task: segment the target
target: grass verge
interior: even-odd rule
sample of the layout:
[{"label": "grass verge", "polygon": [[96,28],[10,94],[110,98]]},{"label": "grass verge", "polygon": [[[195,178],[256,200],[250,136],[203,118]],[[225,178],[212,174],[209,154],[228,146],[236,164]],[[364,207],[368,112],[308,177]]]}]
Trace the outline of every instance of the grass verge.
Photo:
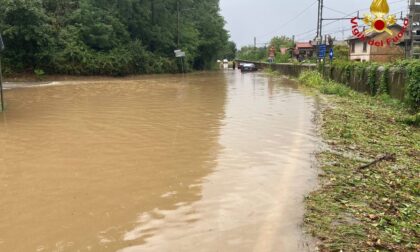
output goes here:
[{"label": "grass verge", "polygon": [[[420,130],[418,126],[419,114],[415,115],[409,114],[405,106],[387,96],[372,97],[355,92],[343,85],[325,80],[316,72],[304,72],[298,80],[306,86],[312,87],[322,98],[323,104],[319,122],[320,133],[324,139],[325,147],[316,155],[323,173],[320,175],[321,187],[306,198],[306,206],[305,225],[307,230],[320,241],[318,247],[320,251],[420,251],[420,206],[419,202],[420,148]],[[386,154],[392,154],[394,158],[378,162],[368,167],[362,167]]]}]

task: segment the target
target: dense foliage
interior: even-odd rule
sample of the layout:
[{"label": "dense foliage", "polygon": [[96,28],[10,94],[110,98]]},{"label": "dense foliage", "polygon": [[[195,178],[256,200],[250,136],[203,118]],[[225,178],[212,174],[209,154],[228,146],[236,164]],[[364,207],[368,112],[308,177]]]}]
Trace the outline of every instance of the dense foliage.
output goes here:
[{"label": "dense foliage", "polygon": [[[269,43],[263,45],[263,47],[245,46],[241,48],[238,52],[238,58],[242,60],[257,61],[264,62],[268,62],[269,52],[270,48],[273,47],[276,49],[276,55],[275,53],[274,63],[292,63],[298,61],[297,57],[293,55],[293,51],[297,45],[293,39],[286,36],[276,36],[271,39]],[[349,61],[349,46],[342,44],[334,45],[334,60],[343,61]],[[317,56],[315,52],[311,57],[305,57],[305,63],[317,63]],[[281,53],[280,48],[287,48],[286,53]],[[328,43],[334,43],[335,38],[330,38],[331,42]]]},{"label": "dense foliage", "polygon": [[340,44],[341,45],[334,45],[334,56],[335,60],[348,61],[349,59],[349,46]]},{"label": "dense foliage", "polygon": [[243,46],[238,52],[237,55],[238,59],[244,60],[255,61],[267,61],[268,55],[268,49],[265,47],[244,46]]},{"label": "dense foliage", "polygon": [[147,73],[176,72],[179,67],[173,51],[177,48],[178,3],[180,11],[179,47],[187,54],[186,62],[189,69],[203,69],[210,68],[217,58],[231,56],[236,47],[232,43],[228,43],[228,34],[224,27],[224,20],[219,13],[219,0],[121,0],[117,1],[107,0],[0,0],[0,31],[7,47],[3,54],[6,72],[30,72],[42,70],[48,73],[75,74],[103,74],[120,75],[132,73]]},{"label": "dense foliage", "polygon": [[420,110],[420,61],[418,60],[414,60],[412,61],[402,61],[397,63],[397,66],[404,69],[407,73],[408,80],[406,82],[406,99],[407,101],[410,105],[418,110]]},{"label": "dense foliage", "polygon": [[[333,68],[340,68],[344,71],[346,82],[349,82],[352,73],[357,73],[358,76],[367,75],[367,83],[370,89],[370,95],[378,95],[389,94],[389,71],[406,71],[405,101],[415,112],[420,110],[420,60],[404,60],[393,63],[383,64],[372,62],[337,61],[334,61]],[[376,75],[380,72],[382,72],[380,78]],[[381,71],[377,70],[381,68]]]}]

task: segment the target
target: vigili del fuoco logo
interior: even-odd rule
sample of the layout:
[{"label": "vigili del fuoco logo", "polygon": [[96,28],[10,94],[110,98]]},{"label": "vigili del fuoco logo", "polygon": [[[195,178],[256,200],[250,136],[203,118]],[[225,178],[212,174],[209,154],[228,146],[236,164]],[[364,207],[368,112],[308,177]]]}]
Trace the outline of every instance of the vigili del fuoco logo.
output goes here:
[{"label": "vigili del fuoco logo", "polygon": [[[398,33],[394,33],[389,27],[397,24],[397,19],[395,15],[389,15],[390,9],[387,0],[373,0],[373,1],[370,7],[371,14],[365,14],[362,22],[371,28],[364,31],[360,31],[358,21],[358,17],[351,18],[352,30],[352,34],[363,42],[367,41],[368,44],[372,46],[379,46],[377,47],[389,46],[393,43],[397,43],[402,40],[407,29],[409,25],[409,20],[406,18],[403,23],[402,28]],[[369,35],[373,33],[384,33],[385,31],[389,36],[384,39],[380,40],[369,39]]]}]

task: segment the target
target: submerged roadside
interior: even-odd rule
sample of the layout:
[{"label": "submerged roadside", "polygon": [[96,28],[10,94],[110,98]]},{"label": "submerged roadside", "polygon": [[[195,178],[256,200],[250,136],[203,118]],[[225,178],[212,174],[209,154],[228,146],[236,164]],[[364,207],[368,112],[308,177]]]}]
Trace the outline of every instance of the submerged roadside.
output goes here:
[{"label": "submerged roadside", "polygon": [[[1,176],[8,186],[0,200],[0,204],[5,206],[0,212],[0,251],[29,251],[38,249],[52,250],[58,246],[72,251],[85,249],[88,245],[94,251],[294,251],[314,251],[311,240],[301,236],[304,210],[303,198],[316,187],[317,171],[313,166],[313,154],[319,145],[313,115],[318,106],[317,100],[299,92],[297,83],[283,78],[270,78],[258,73],[245,74],[231,70],[199,74],[113,79],[89,79],[77,81],[57,81],[41,88],[21,88],[7,91],[8,108],[0,120],[0,138],[7,147],[0,155],[3,167]],[[32,209],[28,214],[22,214],[26,209]]]},{"label": "submerged roadside", "polygon": [[322,101],[319,119],[319,131],[325,144],[317,156],[322,173],[320,177],[320,188],[309,195],[306,199],[305,227],[315,237],[319,239],[319,251],[416,251],[420,250],[419,227],[419,202],[420,144],[420,129],[415,126],[419,118],[410,114],[402,104],[385,96],[379,97],[372,97],[352,91],[343,85],[326,81],[316,72],[306,72],[301,75],[300,82],[306,86],[313,88]]}]

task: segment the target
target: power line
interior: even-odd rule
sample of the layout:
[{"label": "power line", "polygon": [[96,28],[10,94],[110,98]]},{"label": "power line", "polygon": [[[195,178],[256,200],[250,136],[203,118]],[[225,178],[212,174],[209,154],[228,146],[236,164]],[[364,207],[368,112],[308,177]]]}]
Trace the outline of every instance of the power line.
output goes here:
[{"label": "power line", "polygon": [[[349,17],[354,14],[361,11],[370,10],[370,8],[365,8],[359,9],[347,14],[344,12],[326,6],[323,7],[327,9],[344,15],[344,16],[339,19],[334,19],[334,20],[321,26],[324,28],[343,20],[339,20],[344,19]],[[280,26],[279,28],[274,31],[273,31],[262,36],[261,37],[261,38],[265,38],[267,36],[276,32],[281,28],[289,24],[298,18],[311,8],[318,2],[316,1],[315,1],[302,11],[296,16]],[[295,35],[296,40],[298,37],[304,38],[308,38],[314,36],[314,34],[308,34],[318,30],[318,28],[315,28]],[[392,4],[400,3],[405,1],[407,0],[399,0],[388,3],[391,5]],[[342,29],[339,31],[342,32]]]},{"label": "power line", "polygon": [[[325,32],[327,34],[336,34],[338,33],[352,31],[353,29],[354,28],[350,28],[346,29],[343,29],[331,31]],[[396,15],[401,13],[405,13],[403,11],[400,11],[396,12],[390,15]],[[363,27],[365,25],[359,25],[359,27]],[[403,14],[402,16],[404,16]]]},{"label": "power line", "polygon": [[[345,18],[349,16],[347,15],[343,12],[330,8],[326,6],[323,7],[326,9],[328,9],[335,12],[346,15],[345,17],[337,18],[328,18],[323,20],[342,20],[347,19]],[[399,0],[397,1],[391,2],[388,4],[393,4],[403,2],[407,0]],[[358,12],[366,10],[370,10],[370,8],[362,8],[364,9],[360,9],[354,12]]]},{"label": "power line", "polygon": [[[336,23],[341,20],[351,16],[352,15],[358,12],[366,10],[370,10],[370,8],[364,8],[357,10],[345,15],[339,19],[335,19],[331,22],[327,23],[328,24],[323,25],[324,28],[331,25],[332,24]],[[311,33],[318,30],[319,29],[312,29],[305,32],[295,35],[297,39],[297,37],[301,37],[304,35],[308,35],[308,33]],[[324,6],[324,8],[337,12],[339,12],[342,14],[344,14],[345,13],[338,10],[337,10]],[[391,5],[392,4],[400,3],[405,1],[407,0],[399,0],[388,3]],[[305,36],[302,38],[306,38],[310,36]],[[313,36],[313,34],[309,35],[312,36]],[[326,20],[325,18],[324,20]]]},{"label": "power line", "polygon": [[258,37],[263,38],[264,38],[268,36],[268,35],[272,35],[272,34],[277,32],[282,28],[294,21],[309,10],[310,9],[319,1],[317,0],[316,0],[306,8],[303,10],[301,12],[291,19],[290,19],[284,23],[275,30],[274,30],[271,32],[265,34],[261,36]]},{"label": "power line", "polygon": [[[300,36],[305,35],[312,32],[317,31],[317,29],[311,29],[311,30],[295,35],[296,37]],[[333,21],[322,26],[325,27],[326,27],[330,25],[339,21],[341,20],[335,20],[337,21]],[[354,12],[350,14],[348,15],[350,15],[354,13]]]},{"label": "power line", "polygon": [[347,15],[347,13],[337,10],[334,9],[326,6],[324,4],[324,8],[337,13]]},{"label": "power line", "polygon": [[[311,30],[295,35],[298,36],[305,35],[305,34],[318,30],[316,29],[311,29]],[[331,22],[330,22],[322,26],[325,27],[326,27],[339,21],[341,20],[336,20]],[[355,13],[357,13],[357,11],[353,11],[355,12],[350,13],[343,17],[348,17]]]}]

